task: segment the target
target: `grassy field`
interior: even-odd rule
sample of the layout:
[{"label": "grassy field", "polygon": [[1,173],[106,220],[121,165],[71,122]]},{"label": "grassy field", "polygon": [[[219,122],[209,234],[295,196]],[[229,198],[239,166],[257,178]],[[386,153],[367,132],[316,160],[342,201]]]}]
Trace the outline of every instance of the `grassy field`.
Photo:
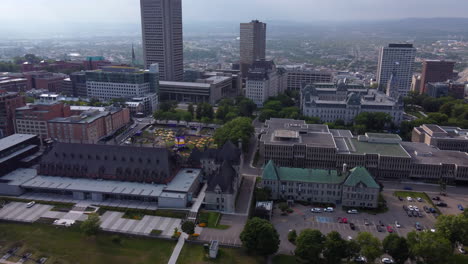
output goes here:
[{"label": "grassy field", "polygon": [[220,225],[219,222],[221,218],[221,214],[217,212],[209,212],[205,211],[200,213],[199,218],[200,222],[206,223],[208,228],[225,229],[227,229],[231,226],[225,225]]},{"label": "grassy field", "polygon": [[87,237],[82,234],[78,227],[62,228],[55,227],[42,224],[17,224],[0,222],[0,253],[4,253],[12,247],[19,246],[22,248],[15,254],[33,253],[32,259],[37,259],[41,257],[49,257],[47,263],[52,264],[84,263],[88,264],[109,263],[117,264],[124,263],[167,263],[173,249],[175,242],[163,240],[139,238],[133,238],[120,236],[120,244],[112,241],[118,236],[116,235],[102,233],[94,237]]},{"label": "grassy field", "polygon": [[262,257],[250,256],[245,253],[242,249],[226,248],[220,248],[217,259],[211,259],[205,256],[204,249],[202,245],[198,245],[190,244],[186,243],[183,248],[179,257],[177,264],[200,264],[211,263],[234,264],[263,264],[267,261]]},{"label": "grassy field", "polygon": [[399,196],[406,200],[406,197],[418,198],[418,197],[423,199],[435,209],[440,216],[441,212],[437,206],[435,206],[435,205],[430,197],[424,192],[403,191],[395,191],[394,194],[395,196]]}]

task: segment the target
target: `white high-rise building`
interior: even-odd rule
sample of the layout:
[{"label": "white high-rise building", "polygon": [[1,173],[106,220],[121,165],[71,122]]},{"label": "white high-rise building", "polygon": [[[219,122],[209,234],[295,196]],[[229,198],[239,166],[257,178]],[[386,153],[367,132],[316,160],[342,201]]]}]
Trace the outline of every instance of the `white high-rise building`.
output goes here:
[{"label": "white high-rise building", "polygon": [[159,63],[160,80],[169,81],[183,81],[183,42],[182,19],[182,5],[181,0],[140,0],[141,10],[141,17],[143,44],[143,52],[145,67],[149,68],[150,64]]},{"label": "white high-rise building", "polygon": [[246,97],[250,99],[255,102],[258,107],[262,107],[264,102],[271,96],[277,96],[279,93],[284,92],[285,87],[280,84],[284,83],[284,78],[286,78],[286,73],[282,70],[278,70],[275,65],[273,61],[260,60],[253,63],[250,69],[247,74],[246,83]]},{"label": "white high-rise building", "polygon": [[[380,89],[393,97],[406,96],[410,90],[411,86],[416,50],[413,46],[413,44],[389,44],[388,47],[383,47],[380,49],[377,73],[377,81]],[[389,86],[389,83],[392,79],[392,82]]]}]

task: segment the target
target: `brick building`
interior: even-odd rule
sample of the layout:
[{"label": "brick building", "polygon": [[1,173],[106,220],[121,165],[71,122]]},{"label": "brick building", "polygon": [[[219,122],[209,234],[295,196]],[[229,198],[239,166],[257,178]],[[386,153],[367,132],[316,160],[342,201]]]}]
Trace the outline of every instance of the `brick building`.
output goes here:
[{"label": "brick building", "polygon": [[0,90],[0,138],[14,134],[15,127],[14,122],[15,109],[26,105],[25,98],[18,93],[14,92],[8,92],[4,90]]},{"label": "brick building", "polygon": [[58,101],[53,101],[37,100],[34,104],[30,104],[16,109],[15,120],[15,129],[16,133],[38,135],[40,139],[45,139],[50,137],[48,132],[48,128],[47,121],[51,120],[55,118],[63,117],[67,117],[71,116],[70,106]]},{"label": "brick building", "polygon": [[48,128],[50,137],[61,142],[94,144],[105,137],[111,135],[123,127],[129,124],[130,120],[130,112],[128,108],[121,108],[109,107],[102,111],[94,109],[81,112],[81,114],[68,117],[56,118],[48,121]]},{"label": "brick building", "polygon": [[67,78],[67,75],[64,74],[54,73],[43,71],[39,71],[37,72],[25,72],[24,75],[28,82],[27,85],[27,90],[36,89],[42,89],[46,90],[50,92],[61,93],[63,80]]}]

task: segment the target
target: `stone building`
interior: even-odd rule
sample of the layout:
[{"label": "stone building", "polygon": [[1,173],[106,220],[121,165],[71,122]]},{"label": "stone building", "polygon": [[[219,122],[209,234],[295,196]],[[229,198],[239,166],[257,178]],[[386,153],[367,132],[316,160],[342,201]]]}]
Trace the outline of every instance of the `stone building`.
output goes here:
[{"label": "stone building", "polygon": [[374,179],[366,169],[362,167],[357,167],[347,172],[345,164],[342,171],[335,170],[277,167],[271,159],[265,166],[262,177],[262,186],[271,189],[272,199],[279,200],[277,199],[288,200],[305,201],[317,203],[331,203],[336,205],[340,204],[353,207],[363,207],[376,208],[379,194],[380,188]]},{"label": "stone building", "polygon": [[303,115],[311,117],[318,117],[325,122],[333,122],[337,120],[342,120],[346,123],[352,123],[356,116],[363,112],[381,112],[389,114],[392,118],[394,123],[398,124],[403,120],[404,106],[402,98],[397,100],[385,94],[374,89],[367,89],[362,86],[349,84],[346,80],[341,80],[334,84],[310,84],[305,86],[301,91],[301,108]]},{"label": "stone building", "polygon": [[414,127],[412,134],[412,142],[424,143],[428,145],[436,147],[442,150],[453,150],[465,152],[468,152],[468,129],[463,129],[456,127],[440,126],[433,124],[424,124],[419,127]]},{"label": "stone building", "polygon": [[240,169],[243,164],[242,151],[229,141],[224,144],[222,148],[216,149],[208,149],[201,151],[197,149],[194,149],[189,159],[189,166],[202,168],[202,172],[207,183],[206,195],[204,201],[204,205],[206,209],[214,210],[232,213],[235,212],[235,204],[241,182]]}]

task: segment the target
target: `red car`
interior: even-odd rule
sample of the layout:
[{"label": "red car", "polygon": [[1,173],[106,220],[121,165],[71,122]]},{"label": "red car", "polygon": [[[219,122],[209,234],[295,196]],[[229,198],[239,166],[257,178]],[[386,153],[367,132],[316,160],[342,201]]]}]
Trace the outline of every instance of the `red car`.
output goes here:
[{"label": "red car", "polygon": [[387,226],[387,230],[389,233],[393,233],[393,228],[391,226]]},{"label": "red car", "polygon": [[347,224],[348,222],[347,218],[339,218],[339,223],[342,223]]}]

